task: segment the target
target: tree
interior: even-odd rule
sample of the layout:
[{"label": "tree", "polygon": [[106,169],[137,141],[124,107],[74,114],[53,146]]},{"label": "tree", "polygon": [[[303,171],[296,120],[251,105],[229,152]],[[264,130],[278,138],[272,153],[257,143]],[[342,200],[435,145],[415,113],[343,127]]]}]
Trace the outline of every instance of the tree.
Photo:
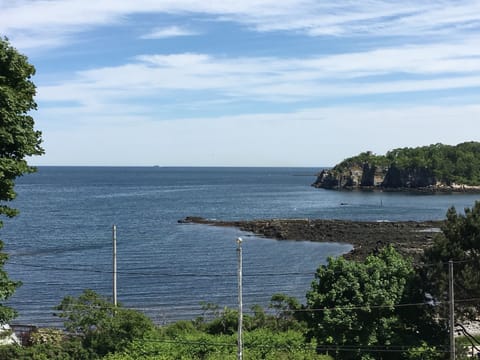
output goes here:
[{"label": "tree", "polygon": [[[0,39],[0,216],[14,217],[18,212],[4,203],[15,199],[14,180],[23,174],[33,172],[34,168],[27,164],[26,157],[34,155],[40,155],[44,152],[41,146],[41,132],[34,130],[34,119],[29,115],[30,111],[35,110],[37,106],[34,100],[35,86],[30,79],[35,74],[35,68],[28,62],[27,57],[21,54],[9,44],[8,39]],[[8,256],[0,252],[0,300],[4,301],[12,295],[21,282],[11,281],[3,268]],[[8,322],[16,314],[12,309],[0,305],[0,323]],[[0,240],[0,251],[3,249],[3,244]],[[4,225],[0,219],[0,228]]]},{"label": "tree", "polygon": [[77,334],[81,337],[84,348],[91,351],[100,356],[122,350],[134,339],[142,339],[142,337],[154,329],[154,325],[150,319],[140,312],[118,306],[116,307],[106,299],[92,290],[87,289],[79,297],[65,297],[57,308],[60,312],[58,316],[65,319],[65,328],[72,333]]},{"label": "tree", "polygon": [[445,222],[440,233],[435,237],[433,246],[424,252],[424,262],[429,265],[425,267],[424,275],[426,291],[430,293],[438,303],[448,299],[448,270],[447,265],[449,260],[454,261],[455,298],[459,300],[455,304],[456,315],[462,318],[475,318],[480,310],[480,303],[471,299],[480,298],[480,202],[476,201],[472,208],[466,208],[464,214],[457,212],[454,207],[450,208],[447,213]]},{"label": "tree", "polygon": [[281,293],[277,293],[272,295],[269,306],[269,308],[275,310],[275,329],[283,331],[289,330],[304,330],[304,325],[303,318],[304,312],[300,311],[301,309],[301,305],[296,298]]},{"label": "tree", "polygon": [[[8,275],[3,269],[3,267],[8,258],[6,254],[1,252],[3,244],[0,240],[0,301],[3,301],[9,298],[22,283],[18,281],[13,281],[9,279]],[[11,319],[15,317],[16,313],[12,308],[0,304],[0,324],[8,323]]]},{"label": "tree", "polygon": [[[382,357],[390,359],[400,358],[407,349],[406,345],[412,346],[420,345],[423,337],[415,323],[403,321],[400,304],[412,303],[410,285],[416,277],[412,264],[395,251],[393,247],[389,246],[381,250],[378,255],[371,255],[362,263],[341,258],[330,258],[327,265],[319,267],[310,290],[307,294],[306,317],[310,337],[316,338],[319,352],[335,353],[335,359],[381,359]],[[415,313],[420,319],[424,310],[420,307],[411,306],[409,314]]]}]

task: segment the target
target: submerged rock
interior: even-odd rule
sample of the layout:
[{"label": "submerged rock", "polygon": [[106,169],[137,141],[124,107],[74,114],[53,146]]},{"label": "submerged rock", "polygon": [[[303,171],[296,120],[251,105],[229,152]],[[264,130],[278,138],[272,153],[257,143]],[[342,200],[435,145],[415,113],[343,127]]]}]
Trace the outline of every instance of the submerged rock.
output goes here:
[{"label": "submerged rock", "polygon": [[353,245],[353,251],[343,256],[354,259],[363,259],[369,254],[373,253],[388,244],[392,244],[401,253],[408,256],[418,257],[426,247],[431,246],[434,237],[440,230],[443,221],[431,221],[417,222],[413,221],[391,222],[373,222],[338,220],[308,219],[274,219],[235,221],[213,220],[197,217],[188,217],[178,222],[218,226],[236,227],[244,231],[252,232],[258,236],[280,240],[288,240],[347,243]]}]

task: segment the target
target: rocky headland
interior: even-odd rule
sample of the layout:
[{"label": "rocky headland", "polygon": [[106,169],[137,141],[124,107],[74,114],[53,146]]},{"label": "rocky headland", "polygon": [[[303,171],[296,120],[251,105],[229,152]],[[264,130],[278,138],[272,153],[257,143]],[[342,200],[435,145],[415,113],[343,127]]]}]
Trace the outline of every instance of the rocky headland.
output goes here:
[{"label": "rocky headland", "polygon": [[319,188],[340,190],[345,189],[377,189],[387,191],[455,192],[480,192],[480,143],[474,142],[468,142],[453,146],[438,144],[415,148],[394,149],[385,155],[376,155],[371,152],[365,152],[353,157],[346,159],[332,168],[321,171],[312,186]]},{"label": "rocky headland", "polygon": [[178,221],[183,224],[202,224],[206,225],[234,227],[268,238],[280,240],[289,240],[346,243],[353,245],[353,250],[344,256],[350,259],[363,260],[368,254],[375,253],[380,248],[391,243],[400,253],[418,259],[425,248],[431,246],[434,237],[440,230],[443,221],[434,221],[416,222],[412,221],[400,222],[370,222],[339,220],[280,219],[233,221],[211,220],[200,217],[188,217]]}]

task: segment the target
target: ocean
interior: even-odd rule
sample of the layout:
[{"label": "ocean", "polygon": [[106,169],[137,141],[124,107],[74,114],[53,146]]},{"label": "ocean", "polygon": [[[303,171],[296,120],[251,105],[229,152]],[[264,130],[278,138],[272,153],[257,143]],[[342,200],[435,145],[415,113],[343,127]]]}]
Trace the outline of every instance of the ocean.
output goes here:
[{"label": "ocean", "polygon": [[234,220],[282,218],[312,218],[381,221],[443,219],[448,208],[454,206],[459,210],[471,206],[480,196],[473,194],[441,194],[435,195],[400,193],[330,191],[312,188],[318,168],[202,168],[148,167],[40,167],[37,172],[18,179],[16,189],[19,197],[11,204],[21,211],[17,218],[5,219],[0,234],[10,258],[5,267],[12,279],[21,280],[23,284],[8,303],[20,313],[13,323],[46,326],[58,326],[62,324],[54,314],[54,307],[66,296],[79,294],[88,287],[105,296],[112,297],[112,225],[117,227],[118,300],[125,306],[143,311],[157,323],[162,324],[182,319],[192,319],[202,314],[202,302],[232,307],[237,305],[237,237],[243,237],[243,294],[245,310],[255,304],[266,306],[271,296],[279,292],[294,296],[303,302],[317,267],[326,263],[328,256],[338,256],[352,249],[349,244],[315,243],[303,241],[279,241],[257,237],[237,229],[177,223],[187,216],[200,216],[211,219]]}]

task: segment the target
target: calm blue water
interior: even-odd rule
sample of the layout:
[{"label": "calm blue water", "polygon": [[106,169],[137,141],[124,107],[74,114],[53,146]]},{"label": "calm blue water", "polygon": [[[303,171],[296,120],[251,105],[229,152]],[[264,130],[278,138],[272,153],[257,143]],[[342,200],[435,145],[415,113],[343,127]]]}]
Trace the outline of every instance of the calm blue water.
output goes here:
[{"label": "calm blue water", "polygon": [[216,303],[222,306],[236,306],[237,296],[236,267],[236,237],[243,236],[244,282],[244,300],[246,308],[254,304],[266,305],[273,293],[282,292],[303,299],[318,265],[323,264],[328,256],[337,256],[350,250],[350,245],[279,241],[258,238],[234,229],[195,225],[180,225],[177,220],[193,215],[226,220],[270,218],[315,218],[369,220],[412,220],[443,219],[448,207],[453,205],[460,209],[472,206],[478,195],[418,195],[399,193],[338,192],[315,189],[310,186],[318,169],[287,168],[126,168],[41,167],[37,173],[23,177],[17,183],[18,196],[13,205],[22,211],[17,218],[5,220],[4,228],[0,232],[10,259],[6,267],[11,277],[24,282],[9,303],[21,313],[15,322],[48,325],[58,324],[52,309],[66,295],[77,295],[86,287],[111,297],[111,226],[117,224],[118,250],[118,298],[124,305],[144,311],[158,323],[198,316],[201,312],[201,301]]}]

